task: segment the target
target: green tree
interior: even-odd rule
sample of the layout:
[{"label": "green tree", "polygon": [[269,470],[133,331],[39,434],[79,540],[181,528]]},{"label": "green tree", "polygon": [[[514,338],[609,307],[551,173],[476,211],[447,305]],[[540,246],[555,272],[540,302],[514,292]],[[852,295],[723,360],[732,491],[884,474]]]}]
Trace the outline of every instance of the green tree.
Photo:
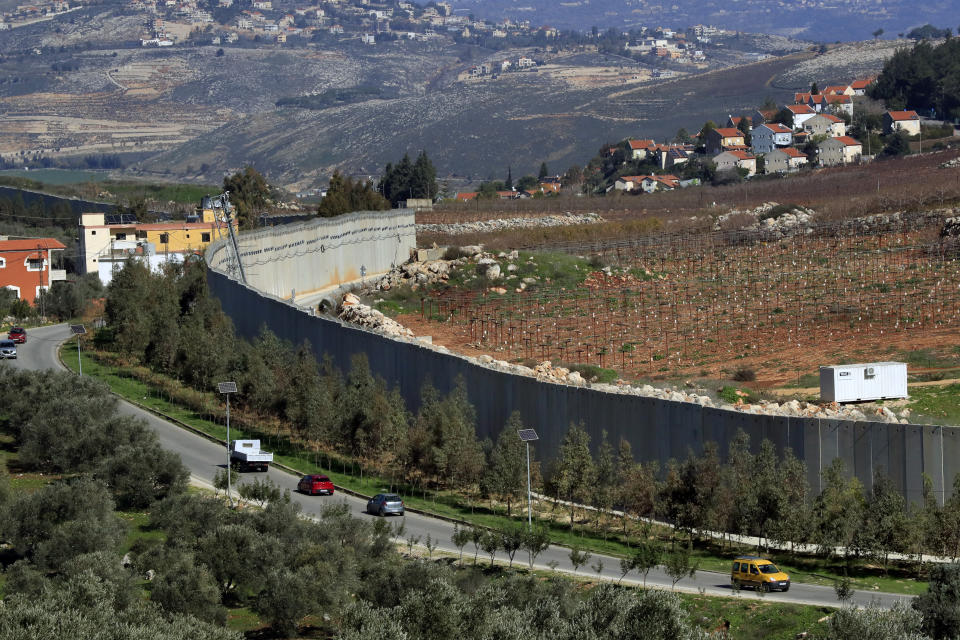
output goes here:
[{"label": "green tree", "polygon": [[887,136],[887,141],[880,155],[883,157],[900,157],[910,154],[910,148],[908,136],[904,131],[897,131]]},{"label": "green tree", "polygon": [[460,527],[455,523],[454,531],[450,539],[457,548],[459,553],[458,562],[462,564],[463,549],[470,540],[471,538],[471,532],[469,528],[465,527]]},{"label": "green tree", "polygon": [[488,491],[506,501],[508,517],[512,515],[512,504],[525,493],[527,480],[526,463],[526,446],[519,438],[518,431],[524,428],[519,412],[515,411],[509,417],[497,440],[496,444],[490,456],[490,461],[485,474],[484,483]]},{"label": "green tree", "polygon": [[589,561],[592,556],[591,552],[582,550],[579,546],[574,545],[569,552],[568,557],[574,569],[574,573],[576,574],[581,566],[585,565]]},{"label": "green tree", "polygon": [[152,583],[149,598],[169,612],[187,614],[205,621],[223,625],[226,620],[226,610],[221,604],[220,592],[212,575],[203,565],[197,564],[192,556],[185,554],[163,569]]},{"label": "green tree", "polygon": [[641,540],[630,559],[630,563],[631,569],[636,570],[643,576],[643,584],[646,588],[646,582],[649,572],[656,567],[662,562],[663,554],[663,548],[660,542],[655,538]]},{"label": "green tree", "polygon": [[548,529],[544,525],[537,524],[533,528],[526,531],[523,541],[522,548],[528,552],[528,558],[529,568],[532,569],[537,557],[550,546],[550,537]]},{"label": "green tree", "polygon": [[868,543],[870,554],[880,558],[886,574],[890,553],[907,552],[909,549],[912,530],[905,500],[888,476],[880,468],[874,472],[873,486],[865,506],[864,526],[862,530]]},{"label": "green tree", "polygon": [[690,546],[682,546],[670,553],[666,554],[663,568],[672,581],[672,589],[675,589],[676,584],[682,579],[686,577],[693,578],[698,567],[698,563],[693,561]]},{"label": "green tree", "polygon": [[543,180],[549,175],[549,171],[546,162],[542,162],[539,169],[538,176],[537,175],[538,180]]},{"label": "green tree", "polygon": [[857,533],[862,527],[864,507],[864,500],[861,483],[854,477],[847,479],[843,461],[837,457],[823,473],[824,488],[814,502],[815,540],[821,552],[832,555],[837,547],[843,547],[849,550],[853,543]]},{"label": "green tree", "polygon": [[281,566],[274,566],[269,569],[266,576],[264,588],[257,597],[255,608],[269,620],[275,633],[283,637],[295,637],[301,620],[318,609],[317,596],[317,576],[313,570],[307,567],[294,570]]},{"label": "green tree", "polygon": [[526,527],[519,523],[511,523],[499,531],[500,541],[499,547],[505,551],[508,556],[509,562],[509,566],[512,567],[512,563],[517,552],[523,547],[526,534]]},{"label": "green tree", "polygon": [[960,566],[953,564],[935,564],[930,569],[928,590],[913,601],[912,608],[922,616],[922,630],[934,640],[946,640],[960,637]]},{"label": "green tree", "polygon": [[373,211],[389,209],[391,203],[373,188],[372,182],[354,181],[352,177],[342,175],[336,170],[331,178],[327,193],[318,205],[317,214],[321,217],[333,217],[355,211]]},{"label": "green tree", "polygon": [[569,502],[571,527],[575,521],[575,504],[585,504],[589,499],[594,479],[594,466],[589,447],[589,436],[582,425],[570,424],[558,451],[554,466],[553,483],[560,498]]},{"label": "green tree", "polygon": [[889,609],[884,609],[875,604],[870,604],[865,607],[842,607],[827,619],[825,630],[812,636],[820,640],[846,640],[852,638],[861,638],[873,640],[929,640],[922,630],[921,616],[902,603],[896,603]]},{"label": "green tree", "polygon": [[238,172],[224,179],[223,187],[224,191],[229,192],[230,203],[236,208],[238,222],[242,228],[251,228],[257,226],[259,215],[265,211],[270,201],[273,190],[264,177],[253,167],[248,165]]}]

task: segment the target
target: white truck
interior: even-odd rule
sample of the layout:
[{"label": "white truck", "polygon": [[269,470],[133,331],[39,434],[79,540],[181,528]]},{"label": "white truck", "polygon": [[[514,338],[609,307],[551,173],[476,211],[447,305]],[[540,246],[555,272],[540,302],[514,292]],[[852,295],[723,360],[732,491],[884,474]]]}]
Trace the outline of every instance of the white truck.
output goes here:
[{"label": "white truck", "polygon": [[260,440],[232,440],[230,448],[230,456],[231,464],[237,471],[267,471],[269,463],[273,461],[273,453],[260,450]]}]

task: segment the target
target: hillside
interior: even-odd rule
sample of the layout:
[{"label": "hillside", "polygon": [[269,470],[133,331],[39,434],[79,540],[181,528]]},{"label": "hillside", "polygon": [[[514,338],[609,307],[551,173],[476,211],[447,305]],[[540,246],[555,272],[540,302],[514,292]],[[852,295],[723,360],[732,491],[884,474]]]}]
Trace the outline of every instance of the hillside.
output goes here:
[{"label": "hillside", "polygon": [[681,28],[700,23],[733,30],[763,31],[823,42],[854,39],[867,39],[879,27],[892,35],[926,23],[942,26],[953,26],[960,11],[960,3],[955,0],[942,0],[938,2],[916,3],[909,0],[886,0],[882,2],[864,2],[860,0],[813,0],[809,2],[776,2],[772,0],[743,0],[733,3],[716,0],[678,0],[668,3],[656,3],[645,0],[575,0],[558,3],[547,0],[453,0],[456,10],[490,19],[535,20],[563,29],[583,29],[593,25],[601,29],[661,25]]},{"label": "hillside", "polygon": [[377,100],[320,110],[280,109],[229,123],[171,151],[159,155],[142,165],[145,172],[160,172],[168,168],[178,174],[204,163],[234,167],[249,162],[268,170],[272,179],[284,184],[305,184],[337,168],[357,175],[378,174],[386,162],[395,160],[404,153],[426,149],[442,174],[451,174],[471,179],[485,179],[512,166],[517,173],[533,171],[544,161],[559,171],[573,164],[583,164],[605,142],[636,134],[664,140],[682,127],[700,126],[705,120],[753,109],[766,98],[783,99],[796,87],[774,87],[769,82],[812,54],[804,53],[741,67],[671,80],[646,82],[632,88],[583,88],[555,82],[536,74],[514,74],[496,83],[451,85],[443,91],[388,100]]}]

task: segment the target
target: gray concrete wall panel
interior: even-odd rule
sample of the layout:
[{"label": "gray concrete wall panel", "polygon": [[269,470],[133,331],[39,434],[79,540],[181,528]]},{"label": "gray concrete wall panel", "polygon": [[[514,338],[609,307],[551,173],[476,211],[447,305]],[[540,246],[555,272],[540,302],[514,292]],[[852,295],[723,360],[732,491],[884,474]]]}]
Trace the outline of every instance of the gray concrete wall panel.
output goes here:
[{"label": "gray concrete wall panel", "polygon": [[386,270],[407,257],[415,236],[412,212],[354,213],[340,218],[284,226],[240,235],[241,254],[249,261],[248,285],[241,284],[231,267],[232,249],[223,240],[208,248],[209,286],[241,336],[255,338],[264,324],[282,338],[298,344],[308,339],[318,358],[327,353],[338,367],[347,371],[353,354],[366,353],[372,371],[397,388],[412,409],[418,409],[422,385],[428,380],[442,393],[448,393],[462,375],[477,413],[477,435],[496,439],[512,410],[519,411],[525,424],[538,430],[537,458],[544,461],[553,458],[570,423],[583,423],[595,447],[605,429],[614,448],[622,437],[629,442],[638,461],[658,461],[663,468],[671,458],[683,460],[690,450],[701,453],[705,442],[716,441],[721,457],[726,458],[732,440],[741,428],[750,436],[752,451],[757,451],[763,438],[771,440],[780,451],[789,446],[806,464],[811,492],[821,490],[821,471],[839,456],[848,470],[870,488],[874,469],[881,465],[901,492],[914,502],[922,497],[922,472],[932,477],[938,497],[951,494],[954,476],[960,471],[960,434],[957,429],[927,426],[764,416],[638,396],[604,393],[591,388],[552,384],[490,368],[415,341],[394,340],[326,316],[316,316],[287,301],[293,288],[300,294],[352,277],[361,264],[369,275]]}]

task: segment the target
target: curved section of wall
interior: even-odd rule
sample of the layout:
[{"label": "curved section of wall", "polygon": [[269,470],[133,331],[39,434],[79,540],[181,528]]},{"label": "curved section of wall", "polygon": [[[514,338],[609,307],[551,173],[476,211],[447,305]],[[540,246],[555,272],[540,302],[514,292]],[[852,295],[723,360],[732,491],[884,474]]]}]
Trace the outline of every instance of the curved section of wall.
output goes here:
[{"label": "curved section of wall", "polygon": [[[766,437],[781,451],[788,447],[807,464],[808,480],[813,491],[821,489],[821,471],[839,456],[869,490],[875,471],[882,468],[910,501],[921,501],[924,473],[930,476],[938,499],[949,497],[954,475],[960,471],[960,435],[957,428],[947,427],[763,416],[705,407],[695,404],[604,392],[585,387],[548,383],[479,365],[470,359],[416,340],[394,340],[330,317],[316,316],[284,298],[288,288],[329,282],[330,272],[313,272],[327,264],[301,242],[318,236],[359,239],[338,248],[346,254],[329,263],[338,265],[376,259],[378,267],[389,268],[388,260],[400,261],[389,226],[409,219],[413,233],[412,214],[395,214],[389,225],[383,214],[357,214],[324,222],[323,232],[308,225],[293,225],[240,236],[240,254],[258,258],[259,272],[242,285],[231,271],[227,245],[222,242],[208,248],[209,286],[241,335],[253,338],[264,324],[280,337],[299,343],[308,339],[318,357],[327,353],[346,371],[353,353],[366,353],[373,371],[400,389],[409,406],[417,408],[421,386],[427,381],[447,393],[462,375],[478,415],[478,436],[495,438],[513,410],[519,411],[525,424],[538,429],[538,457],[548,459],[556,451],[569,424],[582,422],[596,445],[605,429],[612,443],[626,438],[639,461],[658,460],[663,466],[672,458],[684,458],[689,450],[700,452],[707,441],[717,442],[723,454],[740,428],[749,435],[754,448]],[[297,273],[285,274],[281,265],[268,265],[258,257],[273,253]],[[334,233],[331,224],[339,225],[344,235]],[[383,241],[386,247],[365,246]]]},{"label": "curved section of wall", "polygon": [[[413,210],[394,210],[386,212],[359,212],[329,219],[318,218],[307,222],[268,228],[241,235],[238,240],[240,258],[247,286],[284,298],[302,299],[356,280],[385,272],[408,259],[410,250],[416,247],[416,234]],[[210,246],[205,254],[209,268],[241,280],[234,249],[228,238]]]}]

